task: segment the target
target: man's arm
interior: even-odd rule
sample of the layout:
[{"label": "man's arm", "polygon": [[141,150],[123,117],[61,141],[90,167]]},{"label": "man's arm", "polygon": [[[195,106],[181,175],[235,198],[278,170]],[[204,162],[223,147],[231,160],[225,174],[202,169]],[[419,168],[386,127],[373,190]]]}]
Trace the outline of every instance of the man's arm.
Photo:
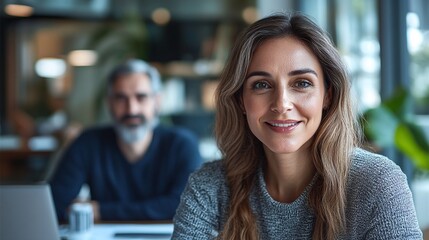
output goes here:
[{"label": "man's arm", "polygon": [[79,140],[78,140],[72,144],[61,157],[58,161],[59,161],[58,165],[53,176],[50,181],[51,190],[57,215],[59,221],[65,221],[67,218],[67,210],[69,206],[78,194],[82,186],[86,179],[86,175],[83,157],[79,148]]}]

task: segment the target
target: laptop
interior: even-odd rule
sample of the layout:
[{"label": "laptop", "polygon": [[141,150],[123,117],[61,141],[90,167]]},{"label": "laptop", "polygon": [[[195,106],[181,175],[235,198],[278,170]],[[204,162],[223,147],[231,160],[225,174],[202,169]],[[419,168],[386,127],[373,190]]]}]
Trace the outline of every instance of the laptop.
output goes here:
[{"label": "laptop", "polygon": [[59,230],[51,193],[50,187],[48,183],[41,183],[43,184],[13,185],[0,185],[0,240],[59,240],[60,238]]}]

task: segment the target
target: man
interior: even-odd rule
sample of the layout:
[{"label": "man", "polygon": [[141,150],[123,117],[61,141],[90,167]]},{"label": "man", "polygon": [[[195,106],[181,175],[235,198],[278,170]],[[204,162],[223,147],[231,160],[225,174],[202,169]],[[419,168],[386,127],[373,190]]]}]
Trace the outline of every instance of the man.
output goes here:
[{"label": "man", "polygon": [[172,219],[180,200],[180,196],[186,184],[189,174],[199,168],[202,162],[196,137],[184,129],[160,126],[157,114],[160,103],[161,80],[159,74],[155,68],[140,60],[130,60],[113,70],[108,80],[108,105],[115,125],[91,128],[82,133],[70,146],[65,152],[50,183],[57,213],[60,221],[64,221],[67,216],[67,209],[74,202],[82,186],[85,182],[89,187],[95,220],[161,220]]}]

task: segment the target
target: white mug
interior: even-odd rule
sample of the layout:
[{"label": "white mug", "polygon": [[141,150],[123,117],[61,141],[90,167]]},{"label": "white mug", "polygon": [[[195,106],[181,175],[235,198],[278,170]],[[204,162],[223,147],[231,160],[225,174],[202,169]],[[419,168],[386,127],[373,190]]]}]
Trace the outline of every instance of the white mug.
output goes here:
[{"label": "white mug", "polygon": [[69,227],[70,239],[86,239],[90,233],[91,229],[93,228],[94,222],[93,211],[91,203],[73,203],[71,207],[69,215]]}]

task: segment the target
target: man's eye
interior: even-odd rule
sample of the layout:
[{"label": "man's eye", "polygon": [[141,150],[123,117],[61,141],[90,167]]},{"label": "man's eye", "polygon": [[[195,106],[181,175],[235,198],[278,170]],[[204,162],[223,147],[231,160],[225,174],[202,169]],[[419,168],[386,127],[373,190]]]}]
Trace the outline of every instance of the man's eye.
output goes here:
[{"label": "man's eye", "polygon": [[125,96],[121,95],[114,95],[114,100],[118,102],[126,101],[127,99]]},{"label": "man's eye", "polygon": [[136,97],[137,100],[141,102],[141,101],[145,101],[148,97],[148,94],[137,94]]}]

